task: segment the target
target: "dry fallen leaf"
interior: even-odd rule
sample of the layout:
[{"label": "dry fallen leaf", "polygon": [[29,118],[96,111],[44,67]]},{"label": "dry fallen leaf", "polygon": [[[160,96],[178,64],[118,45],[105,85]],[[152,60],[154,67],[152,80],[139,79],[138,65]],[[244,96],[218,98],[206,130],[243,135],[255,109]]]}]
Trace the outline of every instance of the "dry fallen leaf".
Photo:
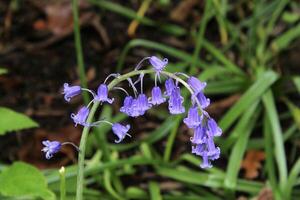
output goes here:
[{"label": "dry fallen leaf", "polygon": [[265,153],[262,151],[253,150],[249,150],[246,155],[246,156],[242,162],[242,166],[241,166],[245,171],[244,177],[249,179],[253,179],[257,177],[259,174],[259,170],[262,166],[261,165],[261,160],[262,162],[265,158]]},{"label": "dry fallen leaf", "polygon": [[173,21],[180,22],[184,22],[186,19],[190,14],[192,9],[198,4],[199,4],[199,0],[184,0],[186,1],[181,1],[177,7],[171,12],[170,17]]}]

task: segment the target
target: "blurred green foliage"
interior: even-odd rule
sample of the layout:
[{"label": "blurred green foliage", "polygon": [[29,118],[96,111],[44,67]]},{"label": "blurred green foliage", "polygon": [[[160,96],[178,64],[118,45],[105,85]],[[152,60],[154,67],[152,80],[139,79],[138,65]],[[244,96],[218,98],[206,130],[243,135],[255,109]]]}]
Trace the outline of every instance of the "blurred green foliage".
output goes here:
[{"label": "blurred green foliage", "polygon": [[[287,199],[298,199],[300,195],[299,185],[300,181],[300,160],[296,155],[290,156],[286,153],[296,148],[295,139],[299,139],[299,130],[300,109],[289,98],[289,94],[299,94],[300,82],[299,76],[285,76],[276,68],[279,54],[290,48],[292,43],[300,37],[299,11],[300,7],[297,1],[280,0],[268,1],[234,1],[220,0],[206,1],[204,12],[197,30],[184,27],[170,23],[161,23],[150,18],[137,16],[136,11],[123,5],[107,0],[88,0],[91,4],[103,9],[100,14],[107,12],[113,12],[129,19],[137,19],[144,26],[148,26],[174,37],[188,36],[195,42],[195,47],[192,53],[158,42],[142,38],[131,39],[124,48],[118,60],[117,71],[121,72],[128,54],[132,48],[142,48],[155,51],[159,54],[176,59],[177,62],[169,63],[172,67],[184,72],[199,75],[200,79],[208,82],[208,86],[205,92],[208,96],[230,96],[236,94],[242,95],[239,99],[223,116],[219,121],[225,135],[217,141],[222,150],[222,161],[225,166],[218,165],[211,169],[204,171],[197,168],[201,160],[189,153],[182,154],[173,159],[172,151],[181,121],[181,117],[170,116],[165,118],[161,110],[152,113],[163,120],[160,127],[148,133],[146,137],[141,140],[134,140],[128,144],[109,144],[106,138],[111,128],[105,124],[94,129],[89,136],[88,148],[91,159],[86,161],[85,175],[87,184],[84,193],[85,199],[151,199],[155,200],[164,199],[168,200],[231,199],[236,199],[240,194],[247,195],[251,198],[257,197],[261,191],[267,188],[271,189],[275,200]],[[266,159],[263,165],[262,174],[258,180],[247,180],[240,174],[240,165],[248,149],[258,149],[266,152]],[[146,183],[146,188],[128,184],[130,177],[140,173],[137,166],[143,166],[152,171],[154,179]],[[74,199],[76,179],[76,165],[66,167],[67,199]],[[205,37],[209,20],[217,20],[221,45],[217,45]],[[52,191],[59,195],[59,174],[56,169],[43,172]],[[112,107],[104,106],[99,117],[116,122],[127,118],[122,114],[113,115]],[[245,16],[241,16],[234,22],[227,17],[228,13],[240,11],[242,5],[251,11]],[[163,190],[161,179],[175,181],[178,185],[170,190]],[[168,141],[163,152],[157,149],[157,142]],[[286,113],[279,112],[278,106],[283,101],[288,108]],[[158,5],[170,8],[172,1],[160,0]],[[13,170],[21,164],[16,164],[0,173],[0,181],[8,170]],[[291,91],[281,91],[286,83],[294,83]],[[285,23],[280,33],[274,33],[279,23]],[[130,150],[130,156],[120,158],[120,154]],[[36,169],[32,176],[41,177]],[[284,119],[292,122],[281,126]],[[9,194],[2,191],[0,185],[0,194]],[[235,59],[228,55],[235,54]],[[82,76],[84,71],[80,70]],[[205,54],[200,53],[205,50]]]}]

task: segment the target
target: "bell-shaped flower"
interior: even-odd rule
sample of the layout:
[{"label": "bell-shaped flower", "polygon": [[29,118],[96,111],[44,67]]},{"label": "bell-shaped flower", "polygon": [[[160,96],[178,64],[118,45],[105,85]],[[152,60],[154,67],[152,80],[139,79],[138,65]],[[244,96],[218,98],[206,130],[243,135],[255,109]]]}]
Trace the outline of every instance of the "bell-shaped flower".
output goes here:
[{"label": "bell-shaped flower", "polygon": [[195,93],[196,94],[198,94],[199,92],[203,92],[202,91],[206,86],[206,82],[202,82],[198,79],[195,77],[191,76],[187,81],[188,84],[192,89]]},{"label": "bell-shaped flower", "polygon": [[206,169],[213,167],[212,166],[209,156],[204,152],[202,156],[202,163],[200,165],[201,168]]},{"label": "bell-shaped flower", "polygon": [[208,149],[207,154],[208,156],[212,156],[219,155],[220,153],[220,148],[215,146],[214,142],[212,137],[208,137],[206,144],[207,144],[207,151]]},{"label": "bell-shaped flower", "polygon": [[165,99],[162,95],[161,89],[157,86],[155,87],[153,87],[152,92],[152,96],[149,101],[152,105],[158,105],[164,103],[166,101],[166,97]]},{"label": "bell-shaped flower", "polygon": [[202,144],[198,144],[194,146],[192,146],[192,153],[200,156],[201,155],[202,155],[205,150],[206,147],[205,144],[201,143]]},{"label": "bell-shaped flower", "polygon": [[177,87],[174,89],[173,90],[169,99],[169,105],[168,107],[171,114],[180,114],[185,112],[185,109],[183,105],[183,98],[180,94],[180,89],[181,88]]},{"label": "bell-shaped flower", "polygon": [[136,106],[137,105],[136,109],[141,113],[142,116],[145,112],[146,111],[151,108],[151,104],[150,104],[146,95],[144,94],[139,94],[137,98],[137,102]]},{"label": "bell-shaped flower", "polygon": [[210,118],[209,118],[207,122],[207,124],[209,131],[212,135],[213,136],[220,136],[222,134],[222,130],[217,124],[214,119]]},{"label": "bell-shaped flower", "polygon": [[68,83],[64,83],[64,88],[63,92],[64,96],[64,99],[68,102],[75,96],[79,95],[81,92],[81,87],[79,86],[69,86],[69,84]]},{"label": "bell-shaped flower", "polygon": [[87,106],[82,106],[84,107],[80,108],[77,114],[72,113],[71,116],[71,117],[73,120],[75,124],[76,127],[77,125],[78,124],[79,124],[83,126],[88,126],[88,124],[86,122],[87,118],[89,114],[89,108],[85,107]]},{"label": "bell-shaped flower", "polygon": [[162,60],[155,56],[151,56],[149,59],[150,64],[153,66],[154,70],[158,73],[163,70],[168,63],[168,59],[166,58],[165,58]]},{"label": "bell-shaped flower", "polygon": [[104,102],[108,102],[109,104],[113,104],[111,103],[115,100],[112,98],[108,98],[108,88],[106,84],[100,84],[100,85],[97,90],[97,95],[95,95],[94,99],[97,101]]},{"label": "bell-shaped flower", "polygon": [[166,80],[165,83],[165,90],[166,88],[165,94],[166,96],[170,96],[172,93],[172,92],[176,87],[174,82],[172,78],[170,78]]},{"label": "bell-shaped flower", "polygon": [[183,122],[190,128],[195,128],[200,125],[202,121],[201,117],[198,112],[198,108],[196,106],[189,108],[188,116],[185,118],[184,118]]},{"label": "bell-shaped flower", "polygon": [[60,151],[61,147],[62,146],[60,142],[56,141],[52,141],[46,140],[41,143],[45,146],[41,151],[43,151],[45,154],[46,159],[49,159],[53,157],[53,153],[54,154]]},{"label": "bell-shaped flower", "polygon": [[202,109],[204,109],[210,105],[210,99],[205,97],[206,96],[202,93],[204,92],[198,92],[198,94],[194,95],[193,93],[192,98],[192,103],[195,104],[195,101],[198,100]]},{"label": "bell-shaped flower", "polygon": [[133,103],[134,98],[131,96],[126,96],[124,100],[123,105],[120,109],[120,111],[128,115],[130,115],[131,108]]},{"label": "bell-shaped flower", "polygon": [[126,135],[130,137],[132,137],[128,134],[129,128],[130,130],[130,125],[127,125],[125,126],[119,123],[114,123],[112,126],[112,130],[114,134],[118,137],[118,140],[115,140],[115,143],[119,143],[124,139]]},{"label": "bell-shaped flower", "polygon": [[200,125],[194,129],[194,134],[192,138],[191,137],[191,142],[195,144],[202,144],[206,142],[207,138],[206,131],[206,127]]}]

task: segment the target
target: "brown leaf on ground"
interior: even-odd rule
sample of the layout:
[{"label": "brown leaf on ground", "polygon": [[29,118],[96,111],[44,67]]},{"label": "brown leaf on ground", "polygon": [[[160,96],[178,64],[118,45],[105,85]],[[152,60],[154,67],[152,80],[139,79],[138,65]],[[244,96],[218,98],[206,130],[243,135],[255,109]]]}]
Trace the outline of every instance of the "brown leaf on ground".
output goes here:
[{"label": "brown leaf on ground", "polygon": [[209,113],[213,116],[215,116],[220,115],[223,111],[231,106],[236,102],[238,101],[241,95],[240,94],[236,94],[231,96],[230,96],[221,100],[217,101],[213,103],[206,109],[208,113]]},{"label": "brown leaf on ground", "polygon": [[272,190],[269,188],[263,188],[260,192],[257,197],[254,198],[254,200],[272,200],[274,199],[273,196]]},{"label": "brown leaf on ground", "polygon": [[253,150],[249,150],[246,155],[246,156],[242,162],[241,169],[242,167],[245,171],[244,177],[248,179],[252,179],[257,178],[259,174],[259,170],[262,166],[261,165],[261,160],[262,162],[265,158],[265,153],[262,151]]},{"label": "brown leaf on ground", "polygon": [[171,12],[170,17],[173,21],[180,22],[184,22],[186,19],[190,14],[192,9],[198,4],[199,4],[199,0],[183,0],[185,1],[181,1],[175,9]]}]

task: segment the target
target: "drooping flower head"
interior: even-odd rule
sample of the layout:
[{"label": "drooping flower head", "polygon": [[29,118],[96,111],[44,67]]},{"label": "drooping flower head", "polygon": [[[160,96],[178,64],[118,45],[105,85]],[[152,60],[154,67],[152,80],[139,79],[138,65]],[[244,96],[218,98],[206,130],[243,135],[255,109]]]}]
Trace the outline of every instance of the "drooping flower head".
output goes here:
[{"label": "drooping flower head", "polygon": [[197,94],[203,90],[206,86],[206,83],[204,82],[202,82],[195,77],[191,76],[187,81],[187,82],[192,89],[195,93],[196,94]]},{"label": "drooping flower head", "polygon": [[75,124],[76,127],[79,124],[83,126],[88,126],[88,124],[86,122],[87,118],[89,114],[89,108],[86,107],[86,106],[82,106],[84,107],[80,108],[77,114],[72,113],[71,116],[71,117],[73,120]]},{"label": "drooping flower head", "polygon": [[200,114],[199,116],[198,108],[195,106],[189,109],[187,118],[186,118],[182,121],[190,128],[195,128],[201,124],[202,120]]},{"label": "drooping flower head", "polygon": [[163,70],[168,63],[168,60],[169,59],[165,58],[162,60],[161,61],[158,57],[154,56],[151,56],[149,59],[150,64],[152,65],[155,71],[159,73],[159,72]]},{"label": "drooping flower head", "polygon": [[177,87],[174,89],[173,90],[169,99],[169,105],[168,107],[171,114],[180,114],[185,112],[185,109],[183,105],[183,98],[180,94],[180,89],[181,88]]},{"label": "drooping flower head", "polygon": [[160,87],[156,86],[157,87],[153,87],[152,92],[152,97],[151,97],[149,102],[153,105],[158,105],[164,103],[166,100],[167,99],[163,97],[162,94]]},{"label": "drooping flower head", "polygon": [[94,99],[97,101],[104,102],[109,102],[107,103],[112,104],[114,100],[113,98],[109,99],[111,98],[108,98],[108,88],[106,84],[100,84],[100,85],[97,90],[97,94]]},{"label": "drooping flower head", "polygon": [[56,141],[53,141],[45,140],[46,141],[42,141],[42,143],[45,147],[41,150],[45,153],[46,159],[49,159],[53,157],[53,153],[54,154],[60,151],[61,147],[62,146],[60,142]]},{"label": "drooping flower head", "polygon": [[170,78],[166,80],[165,83],[165,90],[166,88],[165,94],[166,96],[170,96],[172,92],[175,88],[176,87],[174,82],[173,79]]},{"label": "drooping flower head", "polygon": [[75,96],[79,95],[81,92],[81,87],[79,86],[69,86],[69,84],[68,83],[64,83],[64,88],[63,92],[64,96],[64,99],[68,102]]},{"label": "drooping flower head", "polygon": [[118,137],[118,140],[115,140],[115,143],[119,143],[124,139],[126,135],[132,137],[128,134],[129,128],[130,130],[130,125],[127,125],[125,126],[119,123],[114,123],[112,126],[112,130],[114,134]]}]

